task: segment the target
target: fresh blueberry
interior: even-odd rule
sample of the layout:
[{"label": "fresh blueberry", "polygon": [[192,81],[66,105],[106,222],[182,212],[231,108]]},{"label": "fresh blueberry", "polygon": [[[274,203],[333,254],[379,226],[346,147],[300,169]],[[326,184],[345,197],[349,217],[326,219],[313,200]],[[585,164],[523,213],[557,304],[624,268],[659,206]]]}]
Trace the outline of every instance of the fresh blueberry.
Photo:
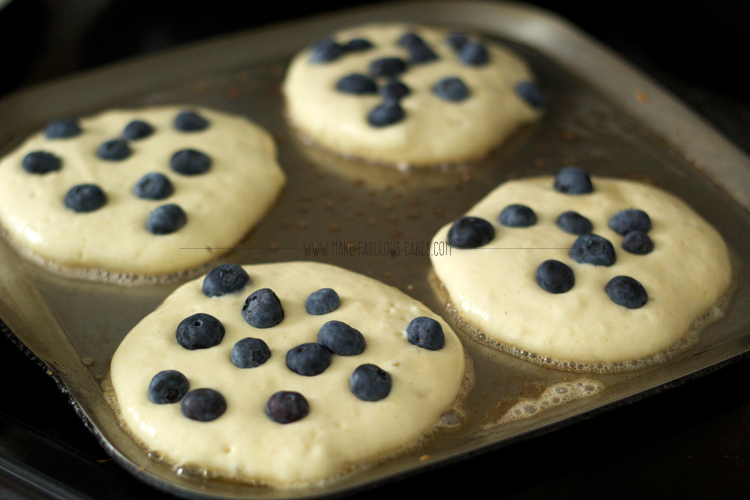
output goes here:
[{"label": "fresh blueberry", "polygon": [[489,60],[489,54],[485,46],[477,42],[467,41],[461,48],[459,54],[459,59],[463,64],[475,66],[479,66],[487,64]]},{"label": "fresh blueberry", "polygon": [[420,46],[425,46],[425,43],[421,37],[415,33],[411,32],[407,32],[399,38],[397,44],[402,47],[409,49]]},{"label": "fresh blueberry", "polygon": [[319,330],[317,339],[319,344],[324,346],[333,353],[344,356],[349,356],[361,354],[366,349],[366,342],[364,336],[357,330],[345,323],[340,321],[329,321],[322,326]]},{"label": "fresh blueberry", "polygon": [[210,298],[232,293],[236,292],[244,288],[251,281],[249,276],[242,267],[234,264],[224,264],[215,267],[209,271],[204,279],[202,288],[204,295]]},{"label": "fresh blueberry", "polygon": [[133,120],[124,129],[121,136],[125,139],[133,141],[145,138],[153,134],[155,129],[147,122],[139,120]]},{"label": "fresh blueberry", "polygon": [[167,204],[158,207],[150,213],[146,223],[146,229],[151,233],[157,235],[163,235],[173,233],[184,227],[187,222],[187,216],[181,207],[175,204]]},{"label": "fresh blueberry", "polygon": [[337,309],[340,305],[340,298],[336,291],[330,288],[323,288],[312,293],[307,299],[305,303],[305,307],[308,313],[312,315],[322,315],[327,314]]},{"label": "fresh blueberry", "polygon": [[337,82],[336,89],[342,92],[360,95],[369,94],[376,94],[378,91],[377,83],[367,76],[362,74],[355,73],[343,77]]},{"label": "fresh blueberry", "polygon": [[247,337],[237,342],[232,349],[230,357],[233,364],[239,368],[254,368],[259,366],[266,362],[272,356],[269,348],[263,340],[256,338]]},{"label": "fresh blueberry", "polygon": [[205,173],[211,168],[212,162],[211,158],[204,153],[193,149],[185,149],[175,152],[170,161],[170,165],[173,170],[184,175],[199,175]]},{"label": "fresh blueberry", "polygon": [[282,424],[288,424],[299,420],[307,416],[310,410],[309,404],[304,396],[298,392],[288,391],[278,391],[269,398],[265,408],[265,412],[268,417],[275,422]]},{"label": "fresh blueberry", "polygon": [[469,41],[466,35],[462,33],[453,33],[445,40],[448,44],[454,51],[459,52],[464,46]]},{"label": "fresh blueberry", "polygon": [[76,212],[82,213],[95,211],[105,205],[107,201],[107,197],[100,187],[94,184],[81,184],[72,187],[67,193],[64,199],[64,204],[67,208]]},{"label": "fresh blueberry", "polygon": [[321,373],[327,369],[331,362],[331,355],[329,350],[321,344],[317,343],[304,343],[293,348],[287,352],[286,361],[287,368],[300,375],[307,376],[315,376]]},{"label": "fresh blueberry", "polygon": [[112,139],[101,144],[96,153],[99,158],[110,161],[118,161],[123,160],[131,155],[132,151],[129,146],[127,141],[123,139]]},{"label": "fresh blueberry", "polygon": [[210,315],[203,313],[196,313],[182,320],[178,326],[176,332],[176,340],[182,347],[189,350],[206,349],[218,345],[223,339],[225,333],[225,329],[222,323],[216,318]]},{"label": "fresh blueberry", "polygon": [[539,265],[535,274],[536,281],[541,288],[547,292],[556,294],[568,292],[575,285],[575,277],[572,269],[562,262],[555,260],[547,260]]},{"label": "fresh blueberry", "polygon": [[578,235],[590,233],[593,229],[593,225],[590,220],[576,212],[572,211],[568,211],[563,213],[557,218],[556,223],[557,226],[564,231],[570,234]]},{"label": "fresh blueberry", "polygon": [[431,318],[421,316],[413,319],[407,327],[407,337],[410,343],[422,348],[430,350],[439,350],[443,348],[445,344],[445,337],[442,327],[439,322]]},{"label": "fresh blueberry", "polygon": [[639,231],[646,233],[650,230],[652,226],[650,218],[647,213],[640,209],[632,209],[623,210],[614,215],[609,221],[608,225],[610,229],[621,235],[625,235],[631,231]]},{"label": "fresh blueberry", "polygon": [[206,388],[201,388],[188,392],[182,400],[181,406],[181,410],[184,416],[193,420],[204,422],[212,421],[220,417],[226,410],[227,404],[225,399],[222,394],[215,390]]},{"label": "fresh blueberry", "polygon": [[369,41],[365,39],[359,38],[348,41],[344,47],[345,52],[357,52],[367,50],[373,48],[373,44]]},{"label": "fresh blueberry", "polygon": [[650,237],[645,232],[635,230],[633,231],[629,231],[625,236],[621,247],[630,253],[638,255],[645,255],[650,253],[654,248],[654,244]]},{"label": "fresh blueberry", "polygon": [[605,288],[607,294],[613,302],[630,309],[636,309],[641,307],[648,302],[648,295],[644,287],[636,280],[627,276],[617,276],[608,282]]},{"label": "fresh blueberry", "polygon": [[70,138],[79,135],[82,131],[76,119],[68,118],[62,118],[48,123],[45,128],[45,136],[47,139]]},{"label": "fresh blueberry", "polygon": [[406,69],[406,64],[402,59],[393,57],[391,58],[384,58],[373,61],[370,66],[370,73],[375,76],[394,76],[404,72]]},{"label": "fresh blueberry", "polygon": [[393,80],[380,87],[379,93],[385,101],[400,101],[404,97],[410,94],[411,92],[410,88],[405,84],[397,80]]},{"label": "fresh blueberry", "polygon": [[174,191],[173,185],[168,177],[160,173],[151,172],[145,175],[139,180],[135,186],[133,191],[136,196],[143,199],[158,200],[164,199],[172,195]]},{"label": "fresh blueberry", "polygon": [[433,87],[433,93],[442,99],[448,101],[458,102],[464,100],[469,97],[470,92],[462,80],[456,77],[447,77],[437,82]]},{"label": "fresh blueberry", "polygon": [[554,189],[562,193],[569,194],[585,194],[593,192],[593,187],[589,175],[579,167],[572,166],[564,168],[559,171],[555,179],[554,185]]},{"label": "fresh blueberry", "polygon": [[367,117],[368,122],[371,126],[379,128],[391,125],[402,121],[405,117],[405,112],[398,102],[392,101],[386,101],[385,103],[377,106],[370,111]]},{"label": "fresh blueberry", "polygon": [[326,38],[315,45],[311,50],[310,63],[326,63],[337,59],[343,55],[345,51],[345,48],[330,38]]},{"label": "fresh blueberry", "polygon": [[579,263],[586,264],[591,264],[599,266],[610,266],[614,264],[616,260],[616,256],[614,248],[610,241],[600,236],[588,233],[580,235],[573,244],[569,254],[572,259]]},{"label": "fresh blueberry", "polygon": [[535,83],[528,81],[522,81],[516,85],[515,90],[518,95],[534,109],[538,109],[544,107],[545,103],[545,98],[544,94],[541,90]]},{"label": "fresh blueberry", "polygon": [[425,45],[418,45],[409,49],[410,58],[409,56],[409,62],[413,64],[421,64],[433,61],[439,59],[436,53],[429,47]]},{"label": "fresh blueberry", "polygon": [[33,174],[45,174],[54,171],[60,170],[62,165],[62,160],[58,157],[51,153],[42,151],[35,151],[27,154],[22,161],[22,168],[27,172]]},{"label": "fresh blueberry", "polygon": [[284,318],[284,312],[280,301],[274,292],[271,289],[265,288],[257,290],[247,297],[242,310],[242,315],[246,322],[257,328],[270,328],[280,323]]},{"label": "fresh blueberry", "polygon": [[209,126],[210,122],[202,116],[192,111],[183,111],[176,116],[173,123],[174,126],[177,130],[185,132],[195,132],[204,130]]},{"label": "fresh blueberry", "polygon": [[476,248],[485,245],[494,239],[495,235],[495,230],[491,223],[483,219],[476,217],[461,217],[455,221],[448,233],[448,242],[453,247],[464,249]]},{"label": "fresh blueberry", "polygon": [[357,367],[353,372],[350,378],[350,388],[353,394],[361,400],[373,402],[381,400],[388,396],[392,387],[392,379],[390,374],[373,364],[364,364]]},{"label": "fresh blueberry", "polygon": [[189,389],[189,383],[187,378],[181,372],[174,370],[167,370],[157,373],[151,380],[148,390],[148,398],[152,403],[159,404],[170,404],[178,402],[185,396]]},{"label": "fresh blueberry", "polygon": [[519,204],[513,204],[504,208],[501,212],[498,218],[500,224],[509,227],[528,227],[533,226],[538,221],[535,212],[530,207]]}]

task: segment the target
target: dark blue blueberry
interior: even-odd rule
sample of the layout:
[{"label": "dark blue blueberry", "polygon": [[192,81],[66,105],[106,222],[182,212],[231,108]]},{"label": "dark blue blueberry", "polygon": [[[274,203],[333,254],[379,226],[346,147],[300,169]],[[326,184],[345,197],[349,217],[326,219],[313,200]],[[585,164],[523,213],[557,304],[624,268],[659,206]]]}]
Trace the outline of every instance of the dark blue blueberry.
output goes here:
[{"label": "dark blue blueberry", "polygon": [[154,128],[147,122],[139,120],[133,120],[124,129],[121,136],[125,139],[133,141],[145,138],[153,134]]},{"label": "dark blue blueberry", "polygon": [[205,349],[218,345],[223,339],[225,333],[225,329],[222,323],[216,318],[210,315],[203,313],[197,313],[186,318],[181,321],[176,330],[176,339],[179,344],[186,349],[190,350]]},{"label": "dark blue blueberry", "polygon": [[112,139],[101,144],[96,153],[99,158],[110,161],[118,161],[123,160],[131,155],[132,151],[129,146],[127,141],[123,139]]},{"label": "dark blue blueberry", "polygon": [[185,149],[176,152],[171,158],[170,165],[173,170],[184,175],[197,175],[205,173],[211,168],[212,162],[211,158],[204,153],[193,149]]},{"label": "dark blue blueberry", "polygon": [[397,80],[393,80],[381,86],[379,92],[385,101],[398,101],[411,93],[410,88],[405,84]]},{"label": "dark blue blueberry", "polygon": [[224,295],[236,292],[242,289],[251,281],[249,276],[242,267],[234,264],[224,264],[215,267],[209,271],[204,279],[202,289],[204,295],[210,298]]},{"label": "dark blue blueberry", "polygon": [[518,95],[533,108],[537,109],[545,106],[545,98],[544,94],[541,90],[535,83],[527,81],[522,81],[516,85],[515,90]]},{"label": "dark blue blueberry", "polygon": [[454,51],[459,52],[469,40],[465,34],[461,33],[453,33],[445,40]]},{"label": "dark blue blueberry", "polygon": [[562,262],[555,260],[547,260],[538,266],[535,276],[536,281],[542,289],[550,293],[564,293],[570,290],[575,285],[575,277],[572,269]]},{"label": "dark blue blueberry", "polygon": [[358,39],[353,39],[346,43],[344,47],[345,52],[357,52],[367,50],[373,48],[373,44],[369,41],[361,38],[356,38]]},{"label": "dark blue blueberry", "polygon": [[489,60],[489,54],[485,46],[477,42],[467,41],[461,48],[459,54],[459,60],[463,63],[467,65],[479,66],[487,64]]},{"label": "dark blue blueberry", "polygon": [[571,166],[563,168],[559,171],[555,179],[554,185],[554,189],[565,194],[585,194],[593,192],[593,187],[589,175],[579,167]]},{"label": "dark blue blueberry", "polygon": [[201,388],[188,392],[182,400],[181,407],[182,414],[186,417],[198,421],[205,422],[212,421],[220,417],[226,410],[227,404],[225,399],[222,394],[215,390],[206,388]]},{"label": "dark blue blueberry", "polygon": [[584,264],[591,264],[599,266],[610,266],[614,264],[616,260],[616,256],[614,248],[610,241],[600,236],[593,234],[581,234],[573,244],[571,249],[569,255],[574,261]]},{"label": "dark blue blueberry", "polygon": [[153,377],[148,389],[148,398],[152,403],[159,404],[170,404],[178,402],[182,399],[189,390],[189,383],[186,377],[178,371],[174,370],[166,370],[158,373]]},{"label": "dark blue blueberry", "polygon": [[495,235],[495,230],[491,223],[483,219],[476,217],[461,217],[455,221],[448,233],[448,242],[453,247],[464,249],[476,248],[485,245],[494,239]]},{"label": "dark blue blueberry", "polygon": [[317,339],[319,343],[327,348],[333,353],[344,356],[349,356],[361,354],[366,349],[366,342],[364,336],[357,330],[347,324],[340,321],[329,321],[322,326],[319,330]]},{"label": "dark blue blueberry", "polygon": [[323,288],[312,293],[307,299],[305,303],[305,307],[308,313],[312,315],[322,315],[327,314],[337,309],[340,305],[340,298],[336,291],[330,288]]},{"label": "dark blue blueberry", "polygon": [[360,95],[367,94],[376,94],[378,90],[377,84],[372,79],[365,75],[355,73],[343,77],[337,82],[336,89],[342,92]]},{"label": "dark blue blueberry", "polygon": [[265,408],[265,412],[268,417],[275,422],[282,424],[288,424],[299,420],[307,416],[310,410],[309,404],[304,396],[298,392],[288,391],[278,391],[269,398]]},{"label": "dark blue blueberry", "polygon": [[76,212],[82,213],[95,211],[107,203],[107,196],[98,185],[90,184],[81,184],[73,187],[69,190],[64,199],[64,204],[67,208]]},{"label": "dark blue blueberry", "polygon": [[650,253],[654,248],[654,244],[650,237],[645,233],[640,231],[635,230],[633,231],[629,231],[625,236],[621,247],[630,253],[638,255],[645,255]]},{"label": "dark blue blueberry", "polygon": [[639,231],[646,233],[650,230],[652,226],[650,218],[647,213],[641,210],[633,208],[621,211],[614,215],[609,221],[608,225],[610,229],[621,235],[625,235],[631,231]]},{"label": "dark blue blueberry", "polygon": [[177,130],[185,132],[195,132],[204,130],[209,126],[210,122],[202,116],[194,112],[188,111],[183,111],[177,115],[173,123],[174,126]]},{"label": "dark blue blueberry", "polygon": [[563,213],[557,218],[556,223],[557,226],[564,231],[571,234],[578,235],[590,233],[593,229],[593,225],[590,220],[574,211],[568,211]]},{"label": "dark blue blueberry", "polygon": [[413,64],[421,64],[433,61],[439,59],[436,53],[426,45],[418,45],[409,49],[410,58],[409,56],[409,62]]},{"label": "dark blue blueberry", "polygon": [[266,362],[272,356],[269,348],[263,340],[256,338],[247,337],[237,342],[232,349],[230,357],[233,364],[239,368],[254,368],[259,366]]},{"label": "dark blue blueberry", "polygon": [[608,282],[605,288],[607,294],[613,302],[630,309],[636,309],[641,307],[648,302],[648,295],[644,287],[636,280],[627,276],[617,276]]},{"label": "dark blue blueberry", "polygon": [[513,204],[504,208],[499,215],[498,219],[501,224],[508,227],[528,227],[533,226],[538,221],[535,212],[530,207],[519,204]]},{"label": "dark blue blueberry", "polygon": [[384,58],[373,61],[370,66],[370,73],[375,76],[394,76],[406,71],[406,64],[402,59],[393,57],[391,58]]},{"label": "dark blue blueberry", "polygon": [[47,139],[70,138],[79,135],[82,131],[76,119],[68,118],[58,119],[47,124],[45,128],[45,136]]},{"label": "dark blue blueberry", "polygon": [[274,292],[271,289],[265,288],[257,290],[247,297],[242,310],[242,316],[248,324],[257,328],[268,328],[278,325],[284,318],[284,312],[280,301]]},{"label": "dark blue blueberry", "polygon": [[425,43],[421,37],[415,33],[409,31],[400,37],[397,43],[398,45],[407,49],[411,49],[415,47],[425,46]]},{"label": "dark blue blueberry", "polygon": [[447,77],[437,82],[433,87],[433,93],[444,100],[456,102],[462,101],[469,97],[469,90],[461,79],[454,77]]},{"label": "dark blue blueberry", "polygon": [[443,348],[445,344],[445,339],[443,329],[439,322],[431,318],[421,316],[413,319],[407,327],[407,337],[410,343],[422,348],[430,350],[439,350]]},{"label": "dark blue blueberry", "polygon": [[377,106],[370,111],[367,118],[369,124],[374,127],[385,127],[402,121],[405,117],[405,112],[398,102],[392,101],[386,101],[385,103]]},{"label": "dark blue blueberry", "polygon": [[174,190],[172,183],[166,176],[160,173],[156,173],[152,172],[145,175],[138,181],[133,190],[134,194],[139,198],[155,200],[165,199],[173,194]]},{"label": "dark blue blueberry", "polygon": [[326,38],[312,47],[311,51],[310,62],[315,63],[326,63],[337,59],[343,55],[345,51],[345,48],[330,38]]},{"label": "dark blue blueberry", "polygon": [[62,165],[62,160],[58,157],[51,153],[42,151],[35,151],[27,154],[22,161],[22,167],[26,172],[34,174],[45,174],[54,171],[60,170]]},{"label": "dark blue blueberry", "polygon": [[289,369],[302,376],[315,376],[321,373],[327,369],[331,362],[331,355],[329,350],[321,344],[317,343],[305,343],[295,347],[288,351],[286,358],[286,364]]},{"label": "dark blue blueberry", "polygon": [[184,227],[187,222],[187,216],[181,207],[175,204],[167,204],[156,208],[150,214],[146,222],[146,229],[151,233],[157,235],[163,235],[173,233]]},{"label": "dark blue blueberry", "polygon": [[373,402],[381,400],[387,397],[391,391],[392,381],[390,374],[373,364],[365,364],[357,367],[352,374],[350,378],[350,388],[353,394],[361,400]]}]

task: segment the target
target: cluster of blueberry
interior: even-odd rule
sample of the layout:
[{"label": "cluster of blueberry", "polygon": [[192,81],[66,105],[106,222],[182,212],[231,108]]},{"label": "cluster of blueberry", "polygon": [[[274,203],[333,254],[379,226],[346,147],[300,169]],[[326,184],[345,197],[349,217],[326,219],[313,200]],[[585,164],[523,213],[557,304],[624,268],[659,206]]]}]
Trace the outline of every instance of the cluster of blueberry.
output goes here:
[{"label": "cluster of blueberry", "polygon": [[[96,153],[99,158],[108,161],[122,161],[133,153],[128,143],[149,137],[154,133],[154,129],[149,123],[139,120],[134,120],[125,127],[120,138],[109,140],[100,145]],[[67,193],[64,199],[64,205],[73,212],[83,213],[96,211],[107,203],[107,195],[97,184],[86,184],[74,185]],[[151,212],[146,222],[146,229],[153,234],[170,234],[182,228],[187,222],[186,214],[181,207],[175,204],[165,204]],[[171,158],[170,165],[174,172],[184,175],[197,175],[205,173],[211,168],[212,159],[204,153],[193,149],[185,149],[176,152]],[[173,194],[174,188],[169,178],[160,173],[153,172],[145,175],[137,182],[133,190],[134,195],[141,199],[158,200],[166,199]],[[22,161],[22,168],[27,172],[33,174],[45,174],[62,169],[62,159],[51,153],[43,151],[35,151],[26,155]],[[50,122],[45,129],[45,137],[51,140],[72,138],[81,134],[82,130],[76,120],[67,118]],[[184,132],[202,131],[209,126],[208,120],[194,112],[182,111],[173,122],[175,129]]]},{"label": "cluster of blueberry", "polygon": [[[326,323],[319,329],[316,342],[304,343],[289,350],[286,356],[286,366],[292,371],[303,376],[315,376],[325,371],[330,364],[332,354],[347,356],[360,355],[366,348],[366,341],[362,333],[343,322],[333,320]],[[206,388],[189,391],[188,379],[175,369],[158,372],[151,381],[148,391],[149,400],[158,404],[181,402],[183,416],[200,421],[211,421],[222,415],[226,409],[226,401],[218,391]],[[176,341],[187,350],[205,349],[218,345],[223,339],[226,330],[218,319],[208,314],[198,313],[184,319],[176,329]],[[252,293],[246,300],[241,313],[246,322],[257,328],[270,328],[284,320],[284,312],[278,297],[269,289],[261,289]],[[373,364],[362,364],[354,370],[350,378],[350,389],[355,396],[364,401],[378,401],[387,397],[391,390],[392,380],[390,374]],[[252,281],[241,266],[226,264],[215,267],[207,274],[203,283],[203,294],[210,298],[238,292]],[[284,424],[296,421],[308,415],[309,405],[304,395],[291,391],[278,391],[268,400],[265,410],[267,416],[273,421]],[[236,366],[243,369],[259,367],[271,358],[271,350],[262,339],[247,337],[237,342],[231,351],[230,360]],[[414,345],[430,350],[438,350],[444,347],[445,339],[441,325],[431,318],[417,317],[407,326],[407,338]],[[323,315],[334,311],[340,307],[340,298],[334,289],[324,288],[312,293],[307,299],[305,305],[307,312],[312,315]]]}]

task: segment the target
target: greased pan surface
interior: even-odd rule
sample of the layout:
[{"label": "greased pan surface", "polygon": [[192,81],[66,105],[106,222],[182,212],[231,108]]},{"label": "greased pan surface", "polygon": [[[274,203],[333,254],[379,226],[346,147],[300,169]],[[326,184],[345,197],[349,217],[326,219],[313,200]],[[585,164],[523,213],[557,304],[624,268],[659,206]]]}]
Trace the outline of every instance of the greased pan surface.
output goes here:
[{"label": "greased pan surface", "polygon": [[[110,107],[189,102],[245,115],[268,129],[278,139],[280,161],[290,182],[272,211],[226,260],[244,264],[310,259],[342,266],[398,287],[448,319],[444,297],[435,284],[425,246],[439,227],[461,214],[502,181],[514,177],[552,173],[565,164],[577,163],[595,174],[647,180],[681,197],[723,234],[741,271],[747,264],[750,189],[747,158],[660,89],[570,27],[534,9],[499,3],[396,4],[344,13],[220,39],[157,56],[127,62],[17,94],[0,103],[0,146],[4,153],[55,116],[88,114]],[[552,385],[579,380],[583,375],[546,369],[477,344],[467,336],[460,336],[475,365],[476,385],[455,428],[441,434],[417,451],[326,486],[296,490],[277,490],[216,481],[175,472],[168,466],[150,459],[119,427],[103,397],[99,379],[106,374],[110,357],[125,334],[179,284],[127,287],[62,278],[18,257],[3,240],[0,244],[0,316],[18,338],[60,377],[103,445],[123,466],[154,486],[181,496],[201,498],[300,498],[340,493],[511,442],[652,391],[750,350],[749,320],[742,314],[750,296],[750,289],[741,274],[736,293],[724,318],[707,329],[696,346],[665,364],[626,374],[586,375],[593,387],[605,387],[592,395],[507,424],[496,425],[504,413],[522,397],[535,398]],[[399,172],[348,161],[299,142],[284,120],[280,85],[287,62],[298,49],[338,28],[374,20],[395,20],[471,29],[506,43],[530,63],[550,103],[546,116],[537,124],[525,128],[484,161],[443,171]],[[311,248],[328,248],[328,255],[314,255]],[[334,251],[349,244],[349,251]]]}]

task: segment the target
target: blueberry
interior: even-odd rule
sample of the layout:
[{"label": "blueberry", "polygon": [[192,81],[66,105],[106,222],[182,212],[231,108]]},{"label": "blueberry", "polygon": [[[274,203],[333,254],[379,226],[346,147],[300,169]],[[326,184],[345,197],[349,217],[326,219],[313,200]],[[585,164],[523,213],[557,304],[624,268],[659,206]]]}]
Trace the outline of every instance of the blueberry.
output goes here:
[{"label": "blueberry", "polygon": [[636,280],[627,276],[617,276],[608,282],[605,288],[606,293],[611,299],[615,303],[630,309],[636,309],[641,307],[648,302],[648,295],[644,287]]},{"label": "blueberry", "polygon": [[317,339],[319,344],[324,346],[333,353],[344,356],[349,356],[361,354],[366,349],[366,342],[364,336],[357,330],[345,323],[340,321],[329,321],[322,326],[319,330]]},{"label": "blueberry", "polygon": [[392,384],[392,379],[390,374],[373,364],[364,364],[357,367],[353,372],[350,378],[350,389],[355,396],[361,400],[373,402],[381,400],[388,396],[391,390]]},{"label": "blueberry", "polygon": [[574,242],[570,251],[569,256],[578,263],[609,267],[614,264],[616,260],[616,256],[614,248],[610,241],[600,236],[593,234],[582,234]]},{"label": "blueberry", "polygon": [[459,60],[463,63],[467,65],[479,66],[487,64],[489,60],[489,54],[485,46],[477,42],[467,41],[461,48],[459,54]]},{"label": "blueberry", "polygon": [[323,288],[312,293],[307,299],[305,303],[305,307],[308,313],[312,315],[322,315],[327,314],[337,309],[340,305],[340,298],[336,291],[330,288]]},{"label": "blueberry", "polygon": [[271,289],[265,288],[257,290],[247,297],[242,310],[242,315],[246,322],[257,328],[270,328],[280,323],[284,318],[284,312],[280,301],[274,292]]},{"label": "blueberry", "polygon": [[62,165],[62,160],[58,157],[51,153],[42,151],[35,151],[27,154],[22,161],[22,167],[26,172],[34,174],[45,174],[54,171],[60,170]]},{"label": "blueberry", "polygon": [[370,66],[370,73],[375,76],[394,76],[404,72],[406,69],[406,64],[401,58],[382,58],[372,62]]},{"label": "blueberry", "polygon": [[320,343],[305,343],[295,347],[288,351],[286,358],[286,364],[288,368],[299,375],[308,376],[315,376],[321,373],[327,369],[331,362],[331,355],[328,349]]},{"label": "blueberry", "polygon": [[263,340],[255,338],[247,337],[237,342],[232,349],[230,357],[233,364],[239,368],[254,368],[259,366],[266,362],[272,356],[269,348]]},{"label": "blueberry", "polygon": [[445,344],[445,339],[443,329],[439,322],[431,318],[421,316],[413,319],[407,327],[407,337],[410,343],[422,348],[430,350],[439,350],[443,348]]},{"label": "blueberry", "polygon": [[426,45],[418,45],[409,49],[410,58],[409,56],[409,62],[413,64],[421,64],[433,61],[439,59],[436,53]]},{"label": "blueberry", "polygon": [[513,204],[504,208],[501,212],[498,218],[500,224],[509,227],[528,227],[533,226],[538,221],[535,212],[530,207],[519,204]]},{"label": "blueberry", "polygon": [[197,313],[186,318],[181,321],[176,330],[176,340],[182,347],[189,350],[206,349],[218,345],[223,339],[225,333],[225,329],[222,323],[216,318],[210,315],[203,313]]},{"label": "blueberry", "polygon": [[133,141],[145,138],[153,134],[154,128],[147,122],[139,120],[133,120],[124,129],[121,136],[125,139]]},{"label": "blueberry", "polygon": [[236,292],[244,288],[251,281],[249,276],[242,267],[234,264],[224,264],[215,267],[209,271],[204,279],[202,289],[204,295],[210,298],[232,293]]},{"label": "blueberry", "polygon": [[407,32],[398,39],[397,43],[398,45],[407,49],[411,49],[415,47],[425,46],[425,43],[421,37],[415,33],[411,32]]},{"label": "blueberry", "polygon": [[545,103],[545,98],[544,94],[541,90],[535,83],[528,81],[522,81],[516,85],[515,90],[518,95],[534,109],[538,109],[544,107]]},{"label": "blueberry", "polygon": [[571,194],[585,194],[593,192],[593,187],[589,176],[584,170],[579,167],[572,166],[561,169],[556,176],[554,184],[554,189],[562,193]]},{"label": "blueberry", "polygon": [[123,160],[131,155],[132,153],[127,141],[123,139],[112,139],[101,144],[96,153],[99,158],[110,161],[118,161]]},{"label": "blueberry", "polygon": [[442,99],[448,101],[458,102],[464,100],[469,97],[470,92],[462,80],[456,77],[447,77],[437,82],[433,87],[433,93]]},{"label": "blueberry", "polygon": [[163,235],[173,233],[184,227],[187,222],[187,216],[181,207],[175,204],[167,204],[158,207],[150,213],[146,223],[146,229],[151,233],[157,235]]},{"label": "blueberry", "polygon": [[400,101],[404,97],[410,94],[411,92],[410,88],[405,84],[397,80],[393,80],[380,87],[379,92],[385,101]]},{"label": "blueberry", "polygon": [[556,220],[556,224],[559,228],[568,233],[578,235],[589,233],[593,230],[593,225],[590,220],[574,211],[568,211],[561,214]]},{"label": "blueberry", "polygon": [[369,41],[365,39],[359,38],[348,41],[344,47],[345,52],[357,52],[367,50],[373,48],[373,44]]},{"label": "blueberry", "polygon": [[206,388],[201,388],[188,392],[182,400],[181,406],[181,410],[184,416],[193,420],[204,422],[212,421],[220,417],[226,410],[227,404],[225,399],[222,394],[215,390]]},{"label": "blueberry", "polygon": [[634,230],[627,233],[623,241],[622,248],[630,253],[638,255],[645,255],[650,253],[654,248],[654,244],[650,237],[645,233],[640,231]]},{"label": "blueberry", "polygon": [[45,136],[47,139],[70,138],[79,135],[82,131],[76,119],[68,118],[62,118],[48,123],[45,128]]},{"label": "blueberry", "polygon": [[453,33],[445,40],[448,44],[454,51],[459,52],[466,44],[469,41],[466,35],[462,33]]},{"label": "blueberry", "polygon": [[98,185],[90,184],[81,184],[72,187],[67,193],[64,199],[64,204],[67,208],[76,212],[82,213],[95,211],[105,205],[107,201],[107,196]]},{"label": "blueberry", "polygon": [[538,266],[535,275],[536,282],[544,290],[550,293],[564,293],[570,290],[575,285],[575,277],[572,269],[562,262],[555,260],[547,260]]},{"label": "blueberry", "polygon": [[304,396],[298,392],[288,391],[278,391],[269,398],[265,408],[265,412],[268,417],[275,422],[282,424],[288,424],[299,420],[307,416],[310,410],[309,404]]},{"label": "blueberry", "polygon": [[171,181],[164,174],[152,172],[145,175],[136,183],[133,192],[136,196],[143,199],[158,200],[164,199],[172,195],[174,191]]},{"label": "blueberry", "polygon": [[185,132],[194,132],[201,131],[207,128],[211,124],[208,120],[202,116],[194,112],[188,111],[183,111],[176,116],[173,123],[175,129]]},{"label": "blueberry", "polygon": [[485,245],[494,239],[495,235],[495,228],[487,221],[477,217],[461,217],[455,221],[448,233],[448,242],[453,247],[464,249],[476,248]]},{"label": "blueberry", "polygon": [[614,215],[609,221],[608,225],[610,229],[621,235],[625,235],[631,231],[640,231],[644,233],[648,232],[652,226],[650,218],[647,213],[641,210],[633,208],[621,211]]},{"label": "blueberry", "polygon": [[331,38],[327,38],[313,46],[311,50],[310,63],[326,63],[337,59],[343,55],[346,49]]},{"label": "blueberry", "polygon": [[378,90],[377,84],[370,78],[365,75],[355,73],[343,77],[337,82],[336,89],[342,92],[360,95],[367,94],[376,94]]},{"label": "blueberry", "polygon": [[185,396],[189,389],[189,383],[186,377],[178,371],[174,370],[167,370],[157,373],[151,380],[148,390],[148,398],[152,403],[159,404],[170,404],[178,402]]},{"label": "blueberry", "polygon": [[398,102],[392,101],[386,101],[385,103],[377,106],[370,111],[367,117],[368,122],[371,126],[379,128],[391,125],[402,121],[405,117],[405,112]]},{"label": "blueberry", "polygon": [[211,168],[212,162],[211,158],[204,153],[193,149],[186,149],[175,152],[170,160],[170,165],[173,170],[184,175],[197,175],[205,173]]}]

